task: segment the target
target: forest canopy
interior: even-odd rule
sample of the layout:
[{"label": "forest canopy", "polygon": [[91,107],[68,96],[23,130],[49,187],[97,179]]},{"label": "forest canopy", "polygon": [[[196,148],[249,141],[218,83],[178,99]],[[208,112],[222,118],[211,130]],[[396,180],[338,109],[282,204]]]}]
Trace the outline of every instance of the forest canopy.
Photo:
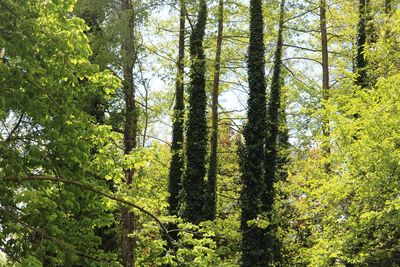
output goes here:
[{"label": "forest canopy", "polygon": [[0,0],[0,266],[164,266],[240,266],[244,267],[291,266],[400,266],[400,3],[396,0],[163,0]]}]

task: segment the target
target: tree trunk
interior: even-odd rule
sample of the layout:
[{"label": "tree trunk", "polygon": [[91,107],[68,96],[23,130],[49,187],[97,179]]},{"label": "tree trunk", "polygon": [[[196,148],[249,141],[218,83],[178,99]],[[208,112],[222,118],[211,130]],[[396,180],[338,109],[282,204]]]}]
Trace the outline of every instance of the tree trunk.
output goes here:
[{"label": "tree trunk", "polygon": [[219,92],[220,70],[221,52],[222,48],[223,30],[224,0],[219,0],[218,11],[218,25],[217,40],[215,61],[214,78],[213,82],[212,103],[212,121],[211,144],[210,159],[209,163],[208,180],[208,193],[207,195],[208,201],[207,205],[208,213],[207,219],[214,220],[216,215],[216,187],[218,168],[218,157],[217,153],[218,145],[218,100]]},{"label": "tree trunk", "polygon": [[329,120],[326,108],[327,101],[329,100],[329,65],[328,42],[326,20],[326,0],[320,0],[320,23],[321,39],[322,61],[322,106],[323,110],[322,125],[322,131],[324,139],[322,147],[326,161],[324,165],[325,170],[326,174],[330,172],[330,165],[329,161],[330,149],[330,129]]},{"label": "tree trunk", "polygon": [[[392,1],[390,0],[385,0],[385,7],[386,23],[390,23],[389,19],[391,16],[393,12],[392,11]],[[386,39],[390,38],[390,29],[389,24],[387,24],[385,32],[385,37]]]},{"label": "tree trunk", "polygon": [[184,77],[184,63],[185,41],[185,4],[183,0],[180,0],[180,15],[179,38],[179,43],[177,67],[177,72],[175,88],[175,100],[172,139],[172,156],[169,173],[169,185],[168,190],[170,195],[168,200],[169,204],[169,213],[176,216],[178,212],[179,196],[181,189],[181,183],[184,170],[184,160],[183,149],[184,137],[183,133],[184,129],[184,85],[183,81]]},{"label": "tree trunk", "polygon": [[[278,151],[277,156],[278,154],[277,162],[276,180],[286,181],[288,174],[288,166],[290,161],[289,152],[290,147],[289,138],[289,131],[287,123],[286,105],[287,99],[287,95],[285,91],[282,91],[281,87],[280,98],[280,106],[278,118],[279,119],[278,136],[277,145]],[[281,79],[283,82],[283,77]]]},{"label": "tree trunk", "polygon": [[[124,93],[126,114],[125,115],[124,138],[124,154],[129,155],[136,146],[137,124],[137,119],[135,103],[135,90],[133,80],[133,70],[136,57],[134,33],[134,12],[131,0],[122,0],[123,28],[121,32],[122,43],[121,47],[123,75],[123,91]],[[134,214],[130,211],[128,207],[124,206],[121,209],[121,241],[122,263],[124,267],[130,267],[134,266],[134,246],[135,242],[134,238],[130,236],[134,230]],[[125,182],[128,188],[132,186],[134,172],[134,168],[124,169],[125,175]]]},{"label": "tree trunk", "polygon": [[[169,196],[168,200],[169,206],[169,214],[178,216],[179,207],[180,193],[182,189],[182,182],[184,171],[184,153],[183,149],[184,139],[184,65],[185,43],[185,18],[186,12],[184,0],[179,1],[180,6],[179,35],[177,70],[175,89],[175,102],[173,120],[172,140],[171,151],[172,155],[169,172],[169,179],[168,188]],[[178,240],[178,231],[173,231],[169,234],[174,240]],[[172,230],[177,228],[177,224],[170,223],[167,229]]]},{"label": "tree trunk", "polygon": [[387,15],[391,13],[392,9],[392,1],[390,0],[385,0],[385,12]]},{"label": "tree trunk", "polygon": [[201,0],[199,4],[198,20],[192,31],[190,38],[191,74],[190,75],[191,81],[188,89],[189,95],[189,109],[187,131],[187,144],[186,148],[187,164],[186,172],[182,183],[183,189],[181,212],[183,218],[192,223],[197,224],[206,219],[204,206],[206,189],[204,179],[206,174],[205,161],[206,163],[207,141],[206,100],[207,102],[205,87],[205,57],[203,49],[203,41],[205,33],[207,14],[207,6],[205,0]]},{"label": "tree trunk", "polygon": [[261,0],[250,0],[250,34],[248,54],[248,75],[249,89],[248,108],[247,113],[248,121],[244,129],[245,146],[244,153],[241,157],[243,161],[241,164],[242,168],[242,174],[243,186],[241,194],[241,203],[242,209],[241,220],[242,242],[242,261],[241,266],[267,266],[266,257],[266,246],[263,230],[253,225],[248,225],[248,221],[256,219],[260,211],[261,199],[264,188],[264,166],[265,152],[264,148],[266,129],[266,95],[265,72],[265,49],[263,37],[263,32],[264,26]]},{"label": "tree trunk", "polygon": [[[278,29],[277,44],[274,59],[274,65],[271,86],[271,91],[267,117],[267,134],[265,140],[265,161],[264,165],[265,171],[265,188],[262,199],[263,203],[263,212],[270,214],[272,210],[274,201],[274,183],[277,178],[278,143],[279,127],[279,115],[281,107],[281,95],[282,79],[281,74],[282,58],[284,15],[285,1],[281,0],[280,7],[280,12]],[[265,229],[265,234],[267,238],[267,245],[269,248],[270,254],[266,255],[268,262],[279,261],[280,257],[279,247],[277,240],[274,236],[272,226]]]},{"label": "tree trunk", "polygon": [[279,27],[278,32],[277,45],[274,58],[274,66],[271,87],[270,102],[269,100],[267,119],[267,129],[265,157],[265,173],[266,193],[263,201],[265,211],[270,211],[273,203],[273,184],[276,177],[277,145],[279,125],[279,118],[282,80],[281,75],[282,58],[283,36],[284,9],[285,1],[281,0],[280,12]]},{"label": "tree trunk", "polygon": [[367,62],[365,56],[365,48],[367,36],[367,27],[368,21],[367,16],[368,0],[359,0],[359,17],[357,37],[357,45],[356,66],[356,70],[355,70],[357,74],[356,83],[362,89],[368,86],[366,66],[367,66]]}]

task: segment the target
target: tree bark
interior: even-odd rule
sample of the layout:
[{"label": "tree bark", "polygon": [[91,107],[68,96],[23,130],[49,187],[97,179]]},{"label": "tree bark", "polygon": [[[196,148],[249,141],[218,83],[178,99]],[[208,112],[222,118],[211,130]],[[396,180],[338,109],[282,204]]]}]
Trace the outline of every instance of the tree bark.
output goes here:
[{"label": "tree bark", "polygon": [[216,188],[217,184],[218,162],[218,101],[219,93],[220,71],[221,57],[223,33],[224,0],[219,0],[218,9],[218,27],[217,38],[216,51],[214,71],[213,88],[212,95],[212,122],[210,155],[208,177],[208,202],[207,206],[208,212],[207,219],[214,220],[216,215]]},{"label": "tree bark", "polygon": [[[129,155],[136,146],[137,124],[137,119],[135,103],[135,91],[133,79],[133,69],[136,58],[134,29],[134,12],[132,2],[131,0],[122,0],[123,28],[121,32],[122,43],[121,45],[123,76],[123,88],[125,104],[124,146],[124,154]],[[121,243],[122,263],[124,267],[133,267],[135,262],[134,249],[135,239],[131,236],[134,230],[134,213],[130,211],[126,205],[121,208]],[[132,168],[124,169],[125,175],[125,182],[128,188],[131,187],[135,170]]]},{"label": "tree bark", "polygon": [[322,106],[323,110],[322,121],[322,131],[324,139],[323,142],[322,147],[326,161],[324,165],[325,171],[326,173],[330,173],[330,169],[331,167],[328,158],[330,154],[330,130],[329,119],[327,114],[326,105],[329,98],[329,65],[328,42],[326,20],[326,0],[320,0],[320,23],[321,39],[322,61]]}]

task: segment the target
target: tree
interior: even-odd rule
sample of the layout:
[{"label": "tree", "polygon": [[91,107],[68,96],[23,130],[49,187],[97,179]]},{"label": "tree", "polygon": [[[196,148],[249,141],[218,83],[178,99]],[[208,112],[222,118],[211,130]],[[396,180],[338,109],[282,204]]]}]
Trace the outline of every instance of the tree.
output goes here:
[{"label": "tree", "polygon": [[207,199],[206,204],[206,215],[207,219],[211,220],[215,219],[217,206],[216,201],[216,191],[218,168],[218,108],[219,84],[220,78],[221,58],[222,46],[223,34],[224,12],[224,0],[218,0],[218,26],[217,37],[216,50],[214,72],[213,86],[212,97],[212,120],[211,143],[210,156],[209,163],[208,176],[208,180],[206,196]]},{"label": "tree", "polygon": [[[137,126],[137,113],[135,105],[135,93],[133,77],[133,70],[136,57],[134,33],[134,22],[135,20],[133,6],[131,0],[121,0],[122,15],[124,16],[123,26],[124,26],[121,32],[122,39],[121,46],[123,77],[123,89],[125,100],[125,114],[124,137],[124,154],[129,155],[136,146]],[[135,240],[132,236],[134,229],[135,222],[134,215],[129,209],[128,207],[121,207],[121,241],[122,261],[123,267],[129,267],[134,266],[135,257],[134,256]],[[124,170],[125,182],[128,187],[132,185],[135,169],[131,167]]]},{"label": "tree", "polygon": [[254,225],[249,225],[249,221],[256,219],[260,212],[260,207],[262,203],[260,198],[265,188],[264,181],[264,171],[265,153],[264,149],[266,129],[265,123],[266,117],[266,99],[265,68],[263,30],[263,22],[262,5],[260,0],[250,0],[250,34],[248,54],[248,70],[249,92],[247,116],[248,120],[244,130],[245,146],[245,151],[243,156],[242,171],[243,188],[241,195],[242,214],[241,219],[242,243],[242,266],[266,266],[265,238],[262,230]]},{"label": "tree", "polygon": [[184,172],[184,155],[183,151],[184,137],[184,84],[184,63],[185,41],[185,27],[186,13],[185,2],[182,0],[180,1],[179,34],[178,61],[177,62],[177,71],[175,87],[175,100],[172,137],[172,144],[171,149],[172,157],[170,165],[168,190],[170,195],[168,200],[169,204],[169,213],[172,215],[177,215],[179,208],[179,198],[181,190],[181,185]]},{"label": "tree", "polygon": [[[281,117],[285,111],[281,107],[282,92],[281,94],[282,82],[282,60],[283,38],[285,6],[285,1],[281,0],[280,5],[280,11],[278,27],[278,32],[276,48],[274,58],[273,74],[271,84],[270,97],[268,106],[267,121],[267,132],[265,140],[265,161],[264,165],[265,171],[265,188],[262,194],[262,200],[263,202],[262,211],[268,215],[269,220],[271,220],[271,213],[273,209],[275,190],[274,189],[274,184],[278,179],[278,168],[279,150],[278,143],[280,134],[282,133],[279,128],[281,123]],[[271,262],[280,258],[279,246],[273,232],[274,230],[272,225],[265,229],[265,234],[267,238],[269,254],[265,256],[268,262]]]},{"label": "tree", "polygon": [[392,10],[392,1],[390,0],[385,0],[385,12],[386,14],[390,14]]},{"label": "tree", "polygon": [[369,0],[359,0],[359,20],[357,30],[357,48],[356,63],[355,70],[357,74],[356,83],[361,89],[367,88],[369,83],[368,78],[367,69],[367,62],[365,52],[367,40],[367,36],[368,28],[370,28],[369,21]]},{"label": "tree", "polygon": [[183,181],[183,191],[181,211],[182,217],[189,222],[196,224],[206,219],[204,214],[205,192],[205,182],[204,180],[206,172],[205,165],[205,160],[207,149],[206,95],[205,88],[205,58],[203,48],[203,41],[205,30],[207,15],[207,6],[205,0],[199,1],[199,8],[197,22],[192,31],[190,37],[190,53],[191,61],[190,84],[188,89],[189,95],[189,110],[187,128],[187,143],[186,147],[187,165]]},{"label": "tree", "polygon": [[329,99],[329,87],[330,89],[329,80],[329,61],[328,42],[326,14],[326,0],[320,0],[320,24],[321,40],[322,62],[322,104],[323,110],[322,123],[323,143],[322,148],[327,161],[324,165],[325,170],[327,174],[330,172],[330,165],[329,161],[330,149],[330,130],[329,119],[326,108],[327,103]]},{"label": "tree", "polygon": [[[0,217],[2,233],[0,243],[1,248],[14,262],[31,267],[35,261],[45,265],[87,265],[93,262],[108,262],[112,266],[116,255],[101,250],[99,239],[94,232],[96,228],[105,226],[112,221],[103,202],[99,198],[97,194],[85,192],[77,188],[60,183],[5,184],[5,176],[38,174],[59,175],[80,181],[92,178],[92,183],[103,189],[104,183],[94,178],[92,164],[95,157],[93,151],[107,134],[104,128],[91,122],[91,118],[83,109],[86,105],[85,100],[95,93],[101,93],[103,97],[114,91],[120,82],[107,71],[102,72],[89,61],[91,52],[88,40],[84,32],[89,29],[82,20],[69,15],[73,7],[72,1],[57,3],[29,1],[1,1],[2,11],[0,15],[1,27],[14,30],[0,33],[1,52],[1,88],[0,97],[2,103],[0,120],[2,124],[0,143],[0,172],[1,192]],[[87,137],[93,134],[96,140]]]}]

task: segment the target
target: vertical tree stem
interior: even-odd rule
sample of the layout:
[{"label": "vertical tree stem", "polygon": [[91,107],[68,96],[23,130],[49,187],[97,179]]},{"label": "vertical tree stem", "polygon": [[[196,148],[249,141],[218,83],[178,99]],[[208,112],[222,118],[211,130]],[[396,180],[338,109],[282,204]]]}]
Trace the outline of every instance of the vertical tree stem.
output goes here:
[{"label": "vertical tree stem", "polygon": [[223,0],[219,0],[218,9],[218,27],[217,38],[216,51],[214,71],[213,88],[212,95],[212,119],[211,142],[211,147],[209,164],[208,179],[208,199],[209,199],[207,207],[208,209],[208,217],[207,219],[211,220],[215,219],[216,213],[216,190],[218,167],[218,110],[219,83],[220,79],[220,74],[221,54],[222,50],[223,30],[224,2]]}]

